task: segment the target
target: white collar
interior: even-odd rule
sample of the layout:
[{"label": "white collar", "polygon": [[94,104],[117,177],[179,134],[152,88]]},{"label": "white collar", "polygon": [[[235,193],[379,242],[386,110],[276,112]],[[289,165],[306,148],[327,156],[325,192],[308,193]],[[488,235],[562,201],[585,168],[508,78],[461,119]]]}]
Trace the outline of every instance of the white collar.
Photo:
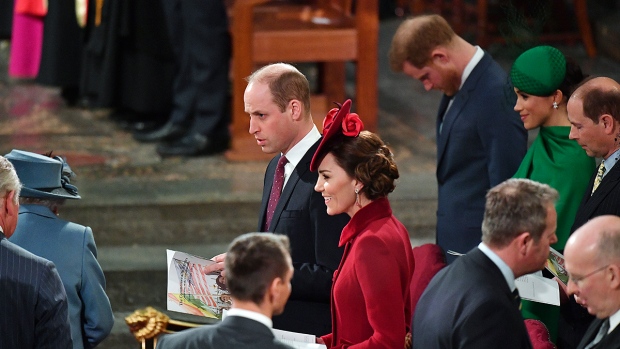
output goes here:
[{"label": "white collar", "polygon": [[483,57],[484,55],[484,51],[478,46],[476,46],[476,51],[472,58],[466,66],[463,72],[461,79],[461,84],[459,88],[459,89],[462,88],[465,82],[475,67],[480,61]]},{"label": "white collar", "polygon": [[514,291],[516,287],[515,284],[515,279],[513,271],[510,268],[501,258],[486,245],[482,242],[477,246],[500,270],[504,277],[511,291]]},{"label": "white collar", "polygon": [[285,154],[280,155],[285,155],[288,161],[285,167],[285,186],[290,175],[307,152],[321,137],[321,136],[315,124],[312,128],[308,133],[303,139],[296,144]]},{"label": "white collar", "polygon": [[614,314],[609,317],[609,321],[610,325],[608,332],[609,333],[611,333],[620,323],[620,310],[617,310]]},{"label": "white collar", "polygon": [[271,329],[273,327],[273,323],[271,319],[263,314],[256,312],[244,309],[236,308],[231,308],[226,312],[226,316],[237,316],[247,318],[261,323]]}]

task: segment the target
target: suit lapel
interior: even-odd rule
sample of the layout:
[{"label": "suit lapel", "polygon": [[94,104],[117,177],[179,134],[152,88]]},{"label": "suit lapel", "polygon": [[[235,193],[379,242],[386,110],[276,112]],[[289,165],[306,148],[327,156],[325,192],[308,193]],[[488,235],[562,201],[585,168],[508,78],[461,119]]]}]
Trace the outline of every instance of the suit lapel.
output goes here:
[{"label": "suit lapel", "polygon": [[[471,93],[476,87],[479,79],[487,68],[490,62],[490,56],[485,52],[483,57],[470,74],[462,88],[456,94],[452,105],[443,118],[443,123],[441,133],[439,133],[439,116],[438,114],[437,131],[437,160],[438,168],[442,159],[451,133],[451,129],[465,107],[469,100]],[[444,95],[442,102],[443,104],[448,97]]]},{"label": "suit lapel", "polygon": [[596,173],[593,174],[587,189],[584,195],[584,198],[576,216],[575,221],[584,221],[591,217],[601,203],[615,188],[617,186],[620,179],[620,164],[616,164],[608,174],[603,179],[596,191],[590,196],[592,189],[594,180]]},{"label": "suit lapel", "polygon": [[311,160],[321,140],[320,138],[305,154],[295,168],[288,179],[284,187],[274,213],[269,229],[269,231],[275,231],[278,225],[282,213],[293,193],[299,181],[309,170]]}]

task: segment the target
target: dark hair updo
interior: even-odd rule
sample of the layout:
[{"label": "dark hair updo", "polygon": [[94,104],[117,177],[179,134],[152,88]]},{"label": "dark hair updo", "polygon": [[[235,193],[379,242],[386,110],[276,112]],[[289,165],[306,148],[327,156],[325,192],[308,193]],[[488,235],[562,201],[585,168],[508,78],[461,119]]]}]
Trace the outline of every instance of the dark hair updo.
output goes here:
[{"label": "dark hair updo", "polygon": [[363,131],[356,137],[347,137],[343,136],[335,137],[331,140],[328,147],[329,151],[334,157],[338,165],[344,169],[347,174],[361,182],[364,186],[361,192],[365,194],[368,199],[373,200],[380,198],[385,197],[395,189],[395,181],[399,176],[399,172],[391,151],[379,137],[378,135],[368,131]]}]

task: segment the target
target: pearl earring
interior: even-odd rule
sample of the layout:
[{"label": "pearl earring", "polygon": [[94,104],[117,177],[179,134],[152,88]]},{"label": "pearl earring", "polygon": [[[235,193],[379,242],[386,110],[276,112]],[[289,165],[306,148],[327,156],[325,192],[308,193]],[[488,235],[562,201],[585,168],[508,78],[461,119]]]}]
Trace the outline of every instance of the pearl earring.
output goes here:
[{"label": "pearl earring", "polygon": [[554,101],[553,103],[553,107],[554,109],[558,109],[558,107],[559,107],[557,102]]}]

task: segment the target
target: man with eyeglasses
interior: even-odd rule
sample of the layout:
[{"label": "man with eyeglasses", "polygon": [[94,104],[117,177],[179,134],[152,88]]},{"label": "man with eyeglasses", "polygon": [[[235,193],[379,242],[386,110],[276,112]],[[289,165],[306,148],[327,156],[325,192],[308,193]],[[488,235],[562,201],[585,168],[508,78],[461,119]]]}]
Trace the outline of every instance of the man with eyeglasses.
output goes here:
[{"label": "man with eyeglasses", "polygon": [[620,348],[620,285],[620,217],[611,215],[604,215],[592,219],[576,231],[568,240],[565,250],[565,266],[569,276],[569,281],[567,287],[568,295],[575,295],[575,300],[597,319],[592,322],[576,349],[586,349],[595,348],[599,349]]}]

